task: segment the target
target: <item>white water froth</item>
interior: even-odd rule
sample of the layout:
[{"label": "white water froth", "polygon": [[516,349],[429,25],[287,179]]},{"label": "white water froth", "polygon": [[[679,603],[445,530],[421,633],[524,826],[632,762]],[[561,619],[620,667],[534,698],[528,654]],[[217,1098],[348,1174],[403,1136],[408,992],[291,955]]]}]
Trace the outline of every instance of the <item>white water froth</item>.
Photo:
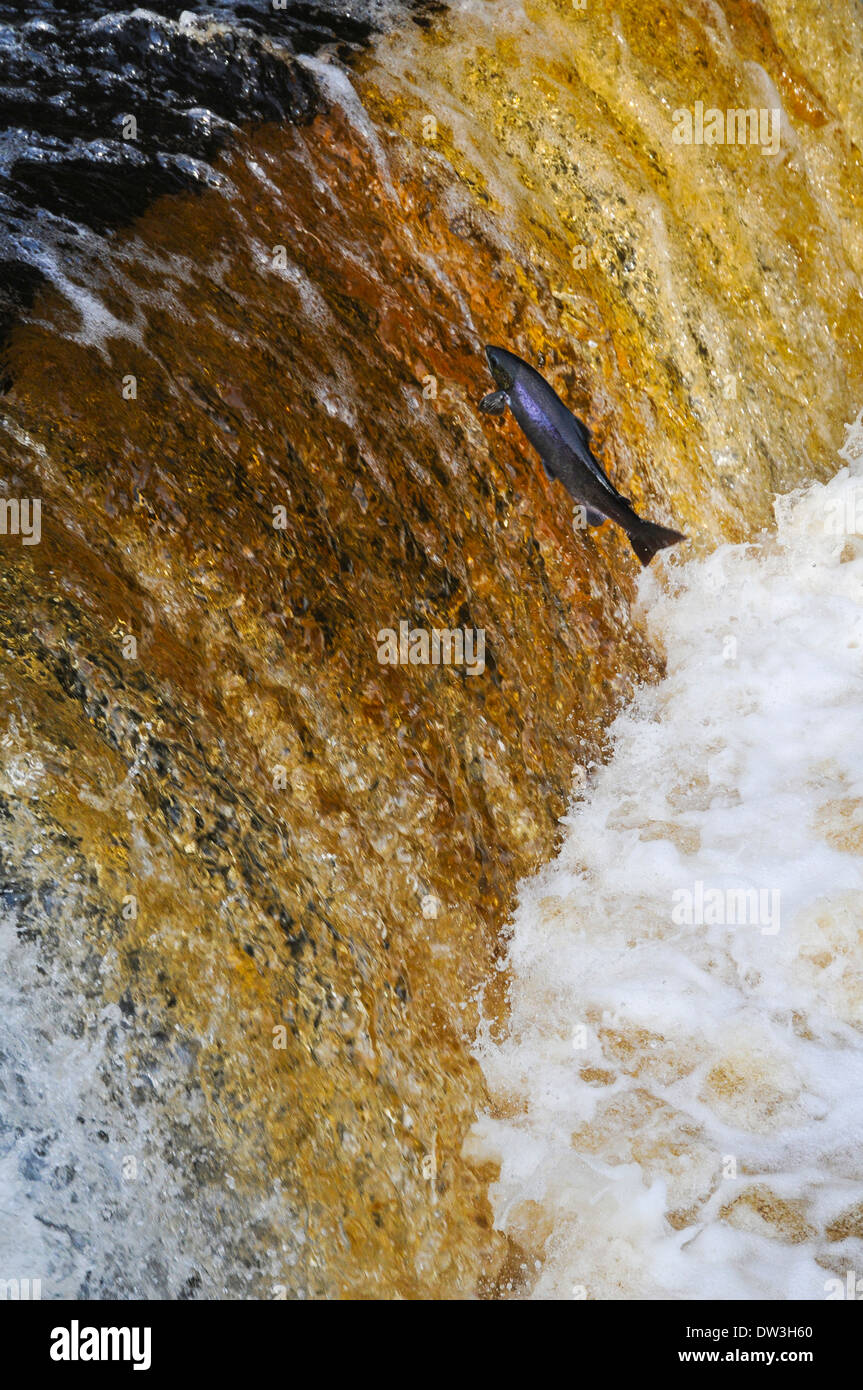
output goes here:
[{"label": "white water froth", "polygon": [[[566,838],[557,860],[522,889],[509,949],[511,1020],[501,1040],[485,1026],[476,1049],[496,1105],[476,1126],[473,1146],[502,1164],[492,1194],[497,1223],[523,1248],[529,1280],[513,1292],[544,1298],[838,1298],[838,1278],[863,1273],[863,724],[863,477],[856,475],[863,439],[858,420],[842,453],[852,463],[829,482],[776,501],[778,532],[748,545],[722,545],[706,558],[644,571],[639,600],[650,635],[667,653],[667,676],[638,696],[612,728],[613,755],[565,820]],[[737,909],[740,890],[754,890],[752,918]],[[704,904],[687,926],[685,892]]]},{"label": "white water froth", "polygon": [[385,152],[373,123],[359,99],[347,73],[327,57],[314,57],[302,55],[297,58],[297,63],[311,73],[328,99],[342,110],[351,124],[364,138],[371,152],[382,187],[391,198],[397,198],[392,182]]}]

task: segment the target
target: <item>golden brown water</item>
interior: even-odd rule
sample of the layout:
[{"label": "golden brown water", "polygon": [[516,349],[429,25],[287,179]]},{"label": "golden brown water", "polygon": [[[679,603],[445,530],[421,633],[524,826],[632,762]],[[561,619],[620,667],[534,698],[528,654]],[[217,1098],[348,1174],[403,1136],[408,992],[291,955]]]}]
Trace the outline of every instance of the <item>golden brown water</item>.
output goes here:
[{"label": "golden brown water", "polygon": [[[366,118],[340,99],[306,128],[252,130],[221,164],[236,191],[162,199],[118,239],[90,291],[112,318],[85,326],[68,300],[48,292],[11,342],[4,446],[8,495],[43,498],[41,545],[4,544],[3,699],[7,857],[17,880],[30,885],[24,941],[75,999],[55,1028],[99,1047],[106,1005],[116,1005],[109,1051],[125,1084],[100,1069],[92,1104],[103,1104],[107,1173],[90,1184],[108,1213],[83,1220],[85,1250],[100,1249],[115,1218],[152,1223],[156,1245],[184,1255],[104,1272],[105,1289],[174,1297],[185,1284],[201,1296],[464,1297],[509,1286],[522,1255],[492,1228],[486,1185],[494,1172],[461,1156],[465,1136],[486,1094],[470,1051],[479,995],[504,1023],[501,934],[519,881],[551,854],[575,767],[601,755],[605,724],[636,681],[656,676],[661,664],[628,614],[638,566],[619,531],[574,534],[571,502],[545,479],[514,424],[479,416],[475,403],[491,386],[480,346],[500,341],[539,364],[590,427],[615,483],[650,517],[682,526],[700,551],[770,525],[772,494],[830,472],[841,426],[860,406],[861,132],[857,10],[836,4],[830,18],[747,4],[573,8],[562,3],[475,5],[420,32],[379,41],[352,78]],[[674,146],[670,113],[701,98],[716,106],[783,105],[783,151]],[[377,664],[375,633],[405,618],[414,626],[485,629],[486,673]],[[136,1155],[144,1176],[120,1190],[115,1171],[122,1155]]]}]

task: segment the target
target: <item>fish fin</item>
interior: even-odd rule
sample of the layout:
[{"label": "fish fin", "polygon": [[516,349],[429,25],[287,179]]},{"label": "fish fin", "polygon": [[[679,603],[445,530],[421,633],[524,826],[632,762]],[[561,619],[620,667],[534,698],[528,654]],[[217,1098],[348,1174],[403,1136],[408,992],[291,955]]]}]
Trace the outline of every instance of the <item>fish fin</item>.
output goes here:
[{"label": "fish fin", "polygon": [[591,446],[592,434],[581,420],[558,401],[563,414],[558,414],[553,423],[558,433],[564,441],[576,454],[581,461],[609,493],[620,500],[628,501],[619,492],[594,454]]},{"label": "fish fin", "polygon": [[664,527],[657,524],[639,519],[639,526],[628,532],[629,539],[635,553],[643,566],[648,565],[658,551],[677,544],[687,539],[685,535],[671,528]]},{"label": "fish fin", "polygon": [[507,392],[499,390],[488,394],[481,399],[478,405],[478,409],[484,413],[499,415],[504,413],[508,402]]},{"label": "fish fin", "polygon": [[578,433],[586,448],[590,449],[592,436],[590,431],[583,421],[572,412],[569,413]]},{"label": "fish fin", "polygon": [[555,474],[550,469],[544,458],[540,455],[540,460],[544,471],[547,478],[553,482],[555,479]]},{"label": "fish fin", "polygon": [[590,507],[586,507],[586,521],[588,526],[597,526],[603,524],[606,519],[604,514]]}]

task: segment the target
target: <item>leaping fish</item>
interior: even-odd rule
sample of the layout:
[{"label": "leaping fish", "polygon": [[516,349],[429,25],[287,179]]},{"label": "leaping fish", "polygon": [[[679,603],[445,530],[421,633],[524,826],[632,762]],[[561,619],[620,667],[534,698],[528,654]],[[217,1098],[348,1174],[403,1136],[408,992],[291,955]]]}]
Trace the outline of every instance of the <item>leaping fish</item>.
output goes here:
[{"label": "leaping fish", "polygon": [[587,524],[598,525],[607,517],[623,528],[642,566],[649,564],[656,552],[687,539],[682,533],[641,518],[635,512],[630,501],[618,492],[591,451],[591,437],[587,427],[570,412],[547,381],[529,364],[504,348],[486,345],[485,352],[498,389],[479,401],[479,409],[489,414],[503,414],[508,404],[521,429],[538,453],[548,478],[562,482],[576,502],[585,507]]}]

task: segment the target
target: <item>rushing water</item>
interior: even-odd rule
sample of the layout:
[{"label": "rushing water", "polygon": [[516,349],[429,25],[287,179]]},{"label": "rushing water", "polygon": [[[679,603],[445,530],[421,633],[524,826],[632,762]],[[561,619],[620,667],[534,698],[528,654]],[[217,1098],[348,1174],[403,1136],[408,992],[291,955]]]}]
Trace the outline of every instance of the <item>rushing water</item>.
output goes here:
[{"label": "rushing water", "polygon": [[[853,708],[858,541],[825,528],[826,503],[853,485],[836,458],[860,391],[861,19],[854,5],[592,5],[472,0],[449,7],[253,7],[128,14],[50,5],[29,27],[10,9],[0,51],[6,91],[22,92],[37,68],[46,102],[16,106],[0,159],[6,226],[2,427],[6,496],[42,499],[40,544],[2,538],[2,1097],[0,1113],[0,1275],[42,1277],[45,1296],[274,1297],[806,1293],[852,1253],[860,1194],[836,1077],[856,1065],[857,857]],[[589,426],[613,480],[648,516],[681,524],[692,542],[642,577],[620,532],[574,530],[571,502],[545,479],[513,423],[480,416],[485,341],[504,342],[539,365]],[[672,113],[697,101],[781,111],[782,148],[675,145]],[[780,932],[673,924],[673,892],[716,883],[780,893]],[[484,672],[377,662],[377,633],[400,624],[485,631]],[[773,498],[803,492],[774,535]]]},{"label": "rushing water", "polygon": [[[485,1036],[479,1053],[496,1101],[474,1136],[503,1166],[494,1201],[498,1220],[524,1248],[521,1274],[539,1297],[821,1298],[859,1266],[863,1240],[859,1138],[863,1116],[863,977],[860,954],[863,913],[863,788],[859,704],[863,670],[863,484],[846,467],[826,486],[816,484],[778,503],[778,535],[750,546],[726,545],[680,568],[668,593],[647,573],[640,588],[652,636],[670,654],[665,679],[637,699],[612,725],[613,756],[567,818],[567,838],[555,862],[523,890],[508,956],[512,977],[510,1026],[504,1041]],[[855,457],[863,459],[863,428],[851,441]]]}]

